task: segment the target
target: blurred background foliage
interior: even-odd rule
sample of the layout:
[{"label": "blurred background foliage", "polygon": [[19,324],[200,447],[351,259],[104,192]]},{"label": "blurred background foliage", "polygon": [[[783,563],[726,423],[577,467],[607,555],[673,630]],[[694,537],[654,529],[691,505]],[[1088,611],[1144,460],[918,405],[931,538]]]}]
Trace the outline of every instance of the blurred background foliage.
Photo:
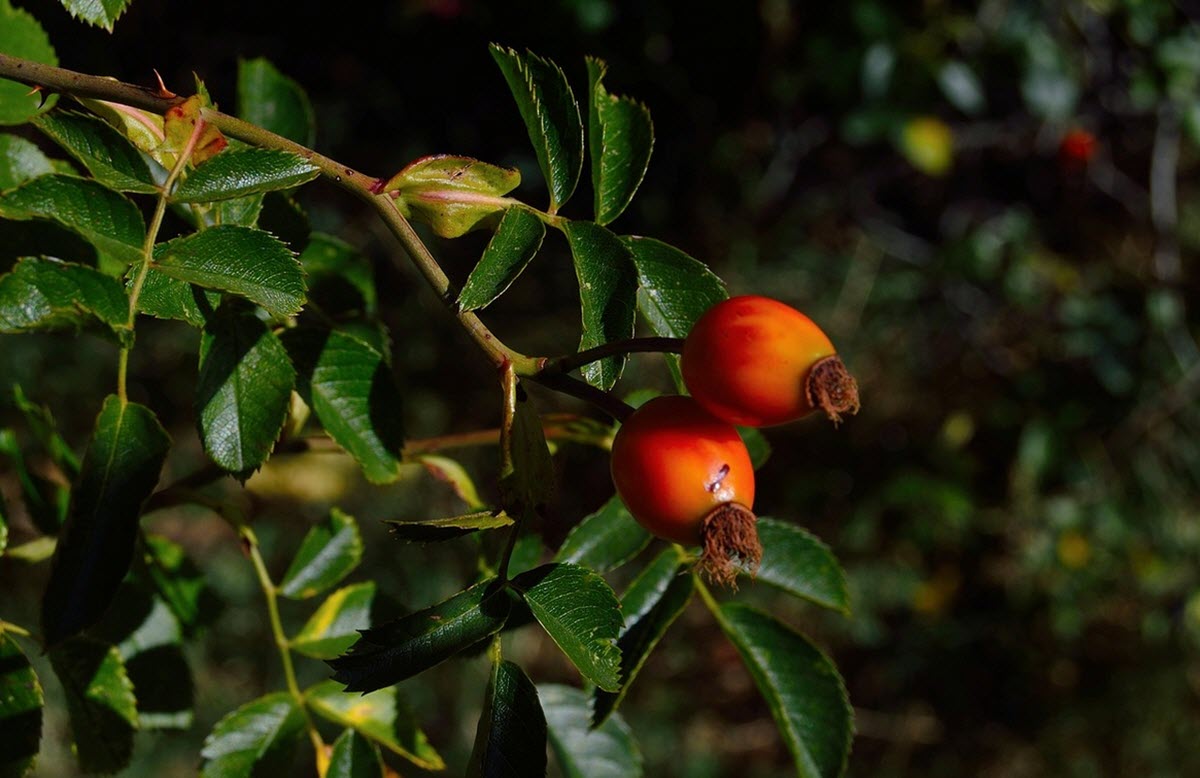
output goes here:
[{"label": "blurred background foliage", "polygon": [[[661,238],[710,263],[736,293],[766,293],[797,305],[823,324],[860,380],[865,410],[838,429],[816,419],[768,431],[774,454],[759,475],[758,511],[804,524],[830,543],[847,568],[853,592],[853,618],[826,617],[748,585],[740,593],[819,635],[844,673],[859,720],[851,776],[1184,776],[1200,774],[1200,293],[1195,262],[1200,245],[1200,32],[1194,3],[1159,0],[786,3],[423,0],[383,3],[172,3],[137,0],[112,35],[78,26],[54,3],[27,3],[47,27],[64,66],[148,84],[156,67],[175,91],[187,91],[193,70],[231,107],[238,57],[265,56],[307,88],[316,106],[319,150],[358,169],[385,176],[423,153],[461,153],[522,169],[522,194],[540,205],[538,170],[487,41],[528,48],[557,60],[582,90],[584,53],[608,59],[610,89],[647,102],[658,140],[646,184],[619,228]],[[698,606],[674,627],[622,708],[644,748],[648,776],[781,776],[790,764],[765,707],[734,653]],[[369,539],[363,568],[400,607],[420,607],[454,591],[474,570],[470,542],[416,549],[392,542],[376,519],[450,515],[461,507],[449,488],[420,470],[388,489],[367,486],[346,458],[317,454],[278,458],[250,482],[244,501],[264,546],[281,568],[306,528],[335,503],[358,516]],[[412,438],[493,426],[499,416],[493,375],[414,274],[397,271],[387,257],[400,250],[358,204],[323,184],[306,189],[301,201],[315,227],[340,235],[373,258]],[[185,546],[220,600],[211,625],[190,648],[200,709],[190,733],[142,737],[136,770],[145,775],[190,774],[199,742],[219,715],[282,682],[251,571],[226,525],[200,509],[156,515],[151,525]],[[112,385],[116,348],[93,338],[0,337],[0,427],[12,427],[36,475],[47,457],[7,385],[50,407],[68,443],[81,449],[97,410],[93,400]],[[196,332],[180,324],[148,321],[133,357],[131,395],[154,408],[180,444],[167,477],[188,473],[201,462],[191,409]],[[528,355],[571,352],[577,333],[574,280],[565,246],[548,243],[549,255],[484,317],[503,339]],[[486,668],[453,662],[403,685],[428,733],[453,767],[469,752]],[[565,444],[556,458],[564,488],[544,531],[550,546],[611,494],[604,452]],[[45,569],[0,566],[6,618],[31,624]],[[536,681],[575,680],[551,646],[526,629],[512,643]],[[432,242],[452,278],[463,281],[487,236]],[[670,385],[659,358],[636,357],[625,389]],[[483,448],[462,461],[490,490],[494,451]],[[42,774],[69,774],[69,755],[45,755]],[[563,399],[537,393],[542,411],[583,410]],[[4,462],[0,491],[16,494],[15,471]],[[299,669],[313,681],[327,670],[313,661]],[[20,249],[0,241],[4,267]]]}]

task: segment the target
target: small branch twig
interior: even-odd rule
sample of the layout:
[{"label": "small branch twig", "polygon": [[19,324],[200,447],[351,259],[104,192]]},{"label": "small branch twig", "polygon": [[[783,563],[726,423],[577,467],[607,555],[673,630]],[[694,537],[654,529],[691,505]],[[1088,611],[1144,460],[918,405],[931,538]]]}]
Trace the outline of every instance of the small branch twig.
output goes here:
[{"label": "small branch twig", "polygon": [[633,353],[682,353],[684,340],[680,338],[656,337],[633,338],[610,342],[587,350],[555,359],[543,358],[539,360],[538,372],[554,371],[568,373],[583,366],[610,356]]}]

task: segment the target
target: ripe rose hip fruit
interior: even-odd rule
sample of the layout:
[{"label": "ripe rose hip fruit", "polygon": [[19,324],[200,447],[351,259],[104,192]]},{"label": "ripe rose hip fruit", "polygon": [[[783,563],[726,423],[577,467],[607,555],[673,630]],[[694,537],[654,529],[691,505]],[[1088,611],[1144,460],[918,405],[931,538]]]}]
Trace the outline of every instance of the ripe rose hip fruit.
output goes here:
[{"label": "ripe rose hip fruit", "polygon": [[624,421],[613,442],[611,472],[618,494],[634,518],[655,536],[686,545],[703,545],[701,568],[715,583],[732,584],[738,571],[731,558],[737,557],[754,569],[762,557],[755,525],[757,520],[752,512],[755,488],[754,473],[747,449],[733,426],[715,418],[688,396],[662,396],[649,401]]},{"label": "ripe rose hip fruit", "polygon": [[739,296],[717,303],[700,317],[684,342],[681,371],[690,394],[712,414],[730,423],[756,427],[771,426],[793,421],[820,407],[836,423],[844,413],[856,413],[859,408],[858,386],[839,358],[831,341],[807,316],[785,304],[762,296]]}]

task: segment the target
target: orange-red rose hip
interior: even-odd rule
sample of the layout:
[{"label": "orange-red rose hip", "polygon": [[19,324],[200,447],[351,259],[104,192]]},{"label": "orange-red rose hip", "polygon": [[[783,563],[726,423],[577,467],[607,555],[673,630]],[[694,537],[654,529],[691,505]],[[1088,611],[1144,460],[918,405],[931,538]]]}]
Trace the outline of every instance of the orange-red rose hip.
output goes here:
[{"label": "orange-red rose hip", "polygon": [[682,372],[689,391],[709,412],[730,423],[759,427],[788,423],[820,408],[837,422],[843,413],[857,413],[859,402],[856,384],[843,365],[828,337],[805,315],[783,303],[760,296],[740,296],[718,303],[701,316],[687,337],[683,348]]}]

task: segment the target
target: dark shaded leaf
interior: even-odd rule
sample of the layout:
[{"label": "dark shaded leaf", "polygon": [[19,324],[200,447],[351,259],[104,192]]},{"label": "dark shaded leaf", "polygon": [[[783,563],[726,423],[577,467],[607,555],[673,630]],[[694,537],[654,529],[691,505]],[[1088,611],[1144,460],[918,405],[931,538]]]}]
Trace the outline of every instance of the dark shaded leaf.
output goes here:
[{"label": "dark shaded leaf", "polygon": [[844,573],[828,546],[809,532],[792,524],[766,517],[758,517],[758,532],[763,548],[763,557],[754,579],[771,585],[821,606],[848,615],[850,610],[849,596]]},{"label": "dark shaded leaf", "polygon": [[641,753],[630,729],[619,716],[613,716],[596,728],[591,727],[591,701],[584,691],[563,685],[541,684],[537,690],[546,720],[549,740],[564,778],[636,778],[643,774]]},{"label": "dark shaded leaf", "polygon": [[303,88],[293,80],[283,74],[264,57],[250,60],[239,60],[237,77],[238,115],[243,119],[310,148],[315,140],[315,119],[312,107]]},{"label": "dark shaded leaf", "polygon": [[43,115],[34,122],[35,126],[60,146],[87,169],[98,182],[111,189],[118,191],[155,194],[159,191],[149,168],[137,149],[118,132],[101,119],[77,113],[60,111]]},{"label": "dark shaded leaf", "polygon": [[140,572],[144,573],[158,595],[167,605],[180,624],[185,635],[191,635],[197,627],[207,622],[216,610],[217,602],[200,569],[186,556],[182,547],[162,536],[148,534],[143,537],[143,565]]},{"label": "dark shaded leaf", "polygon": [[316,659],[333,659],[348,650],[358,639],[360,631],[370,627],[370,613],[375,594],[375,583],[370,581],[341,588],[331,593],[312,615],[298,634],[291,639],[290,644],[294,650]]},{"label": "dark shaded leaf", "polygon": [[139,313],[165,319],[174,319],[184,321],[196,327],[203,327],[221,301],[221,295],[187,282],[175,279],[152,267],[147,273],[137,305]]},{"label": "dark shaded leaf", "polygon": [[46,219],[60,224],[78,235],[102,252],[123,263],[133,263],[141,260],[145,235],[145,222],[138,207],[125,197],[92,180],[55,174],[37,177],[0,196],[0,217],[17,220]]},{"label": "dark shaded leaf", "polygon": [[400,396],[383,354],[365,342],[344,333],[301,326],[285,333],[282,339],[297,370],[297,389],[331,437],[357,460],[368,480],[377,484],[396,480],[402,455],[403,437]]},{"label": "dark shaded leaf", "polygon": [[9,273],[0,276],[0,333],[9,333],[71,329],[76,330],[97,323],[113,331],[125,328],[129,314],[129,301],[120,282],[89,267],[45,259],[22,259]]},{"label": "dark shaded leaf", "polygon": [[22,137],[10,134],[0,134],[0,192],[17,187],[21,184],[38,177],[56,172],[54,164],[36,145]]},{"label": "dark shaded leaf", "polygon": [[771,445],[764,435],[757,428],[747,427],[738,427],[737,431],[747,448],[753,468],[757,470],[763,466],[769,458],[772,452]]},{"label": "dark shaded leaf", "polygon": [[4,778],[21,778],[33,765],[39,752],[44,702],[43,692],[37,676],[29,661],[13,637],[0,629],[0,775]]},{"label": "dark shaded leaf", "polygon": [[333,744],[328,767],[324,778],[383,778],[383,764],[378,747],[352,729],[348,729],[341,734]]},{"label": "dark shaded leaf", "polygon": [[460,516],[435,519],[408,521],[389,520],[384,522],[390,526],[393,535],[404,541],[425,543],[448,540],[478,531],[496,529],[512,525],[514,521],[505,512],[480,511]]},{"label": "dark shaded leaf", "polygon": [[526,127],[550,194],[550,212],[554,213],[567,202],[577,186],[583,163],[583,128],[578,105],[562,70],[554,63],[529,52],[522,55],[513,49],[491,44],[490,52],[505,77]]},{"label": "dark shaded leaf", "polygon": [[389,687],[363,695],[344,692],[336,681],[325,681],[305,691],[306,705],[317,715],[341,726],[351,728],[390,751],[427,770],[442,770],[446,765],[417,725],[411,713],[398,697],[397,689]]},{"label": "dark shaded leaf", "polygon": [[694,579],[674,549],[667,549],[647,566],[631,584],[622,598],[621,608],[626,623],[616,644],[621,651],[620,686],[619,692],[596,691],[593,718],[597,725],[603,723],[620,704],[636,676],[669,627],[683,611],[691,597],[694,587]]},{"label": "dark shaded leaf", "polygon": [[374,276],[370,261],[356,249],[338,238],[322,233],[313,233],[306,247],[299,257],[308,281],[310,299],[329,315],[348,313],[365,313],[372,316],[376,307],[376,292]]},{"label": "dark shaded leaf", "polygon": [[[605,228],[590,222],[571,221],[565,225],[564,230],[570,245],[579,286],[582,309],[582,334],[579,347],[581,351],[613,341],[631,338],[634,333],[638,272],[627,244]],[[604,358],[584,366],[581,371],[588,382],[604,390],[611,389],[620,376],[625,363],[625,355]]]},{"label": "dark shaded leaf", "polygon": [[76,637],[58,645],[50,651],[51,663],[65,691],[77,759],[83,772],[112,773],[126,768],[132,755],[134,734],[138,727],[138,716],[133,688],[116,646],[88,637]]},{"label": "dark shaded leaf", "polygon": [[207,321],[200,345],[200,363],[195,402],[199,431],[207,454],[225,470],[244,477],[261,466],[270,454],[286,419],[295,376],[288,354],[279,340],[264,322],[243,306],[225,304]]},{"label": "dark shaded leaf", "polygon": [[203,203],[240,197],[299,186],[316,178],[320,170],[302,157],[286,151],[256,148],[246,148],[227,151],[218,155],[196,168],[172,193],[171,198],[174,202]]},{"label": "dark shaded leaf", "polygon": [[477,265],[472,271],[459,295],[458,304],[461,310],[475,310],[483,308],[490,304],[508,289],[537,253],[545,236],[545,227],[539,218],[525,209],[513,207],[507,210]]},{"label": "dark shaded leaf", "polygon": [[290,767],[294,757],[294,747],[304,731],[304,715],[288,692],[275,692],[243,705],[220,720],[206,739],[200,755],[206,760],[201,773],[202,778],[245,778],[252,776],[266,778],[291,774]]},{"label": "dark shaded leaf", "polygon": [[546,722],[535,687],[518,665],[508,661],[497,661],[493,665],[466,778],[532,778],[545,775],[547,762],[546,747]]},{"label": "dark shaded leaf", "polygon": [[551,563],[522,574],[513,579],[513,585],[519,592],[535,617],[554,641],[587,680],[608,691],[616,691],[620,685],[619,677],[620,653],[615,644],[622,625],[621,606],[609,585],[595,572],[572,564]]},{"label": "dark shaded leaf", "polygon": [[279,593],[294,599],[304,599],[315,595],[334,585],[352,571],[361,560],[363,547],[360,533],[355,519],[336,508],[332,508],[327,521],[312,527],[306,535],[279,586]]},{"label": "dark shaded leaf", "polygon": [[[30,13],[12,6],[9,0],[0,0],[0,52],[12,56],[52,65],[58,65],[58,59],[48,37],[40,24]],[[49,110],[57,101],[57,95],[46,96],[40,93],[32,93],[27,85],[0,78],[0,125],[22,124],[43,110]],[[46,100],[43,106],[43,96]]]},{"label": "dark shaded leaf", "polygon": [[156,245],[154,256],[156,268],[165,275],[204,287],[243,296],[278,316],[293,314],[300,310],[306,299],[304,276],[296,257],[287,246],[262,230],[231,225],[222,225]]},{"label": "dark shaded leaf", "polygon": [[[0,428],[0,455],[9,458],[21,489],[21,496],[30,515],[38,529],[45,533],[52,535],[57,534],[66,517],[70,496],[70,489],[41,477],[28,468],[19,441],[11,428]],[[9,553],[15,553],[15,549]]]},{"label": "dark shaded leaf", "polygon": [[392,685],[415,675],[494,634],[503,627],[512,606],[512,594],[493,579],[479,583],[438,604],[366,631],[351,652],[328,663],[335,669],[334,679],[346,685],[346,691],[371,691]]},{"label": "dark shaded leaf", "polygon": [[608,66],[601,59],[587,58],[589,85],[589,143],[594,197],[594,221],[603,225],[615,220],[627,207],[637,190],[647,170],[654,142],[653,126],[649,111],[645,106],[629,98],[609,94],[602,82]]},{"label": "dark shaded leaf", "polygon": [[794,760],[800,778],[836,778],[845,772],[853,731],[852,712],[843,683],[832,662],[801,634],[766,614],[741,604],[727,602],[715,612],[721,627],[737,649],[767,702]]},{"label": "dark shaded leaf", "polygon": [[511,514],[526,515],[531,512],[542,513],[554,491],[555,483],[554,470],[540,418],[532,402],[518,385],[511,439],[511,461],[505,464],[500,474],[500,487],[502,503]]},{"label": "dark shaded leaf", "polygon": [[599,509],[582,520],[567,536],[555,557],[556,561],[574,563],[604,573],[623,565],[635,556],[648,545],[652,539],[650,533],[634,520],[618,497],[614,495]]},{"label": "dark shaded leaf", "polygon": [[43,639],[49,647],[95,623],[107,609],[132,560],[141,505],[154,489],[171,441],[150,409],[135,403],[123,403],[116,395],[107,396],[98,418],[74,493],[70,514],[55,552],[42,607]]}]

